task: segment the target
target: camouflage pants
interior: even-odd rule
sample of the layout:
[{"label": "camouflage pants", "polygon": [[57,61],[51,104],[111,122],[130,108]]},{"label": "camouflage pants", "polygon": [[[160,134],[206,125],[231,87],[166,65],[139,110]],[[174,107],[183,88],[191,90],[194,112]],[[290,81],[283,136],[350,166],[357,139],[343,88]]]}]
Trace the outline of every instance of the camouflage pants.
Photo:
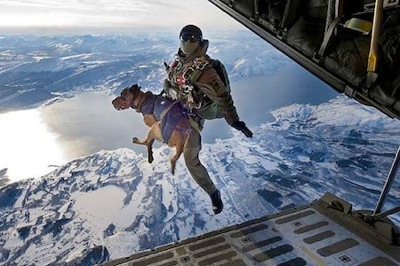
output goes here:
[{"label": "camouflage pants", "polygon": [[198,131],[192,130],[191,134],[183,152],[186,165],[190,173],[197,184],[201,187],[210,195],[215,192],[216,188],[207,171],[205,167],[201,163],[199,159],[199,153],[201,149],[201,136]]}]

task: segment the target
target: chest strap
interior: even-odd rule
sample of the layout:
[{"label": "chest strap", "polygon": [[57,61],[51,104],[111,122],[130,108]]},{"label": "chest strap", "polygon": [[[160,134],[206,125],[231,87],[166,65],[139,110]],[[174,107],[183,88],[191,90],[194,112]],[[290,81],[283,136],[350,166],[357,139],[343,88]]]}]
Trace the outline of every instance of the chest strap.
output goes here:
[{"label": "chest strap", "polygon": [[194,70],[189,77],[188,81],[189,81],[190,84],[192,84],[197,81],[201,74],[203,73],[204,69],[210,65],[210,61],[204,58],[205,57],[199,57],[201,58],[196,58],[193,63],[192,67]]},{"label": "chest strap", "polygon": [[192,62],[184,63],[178,59],[175,60],[171,67],[171,69],[177,73],[178,73],[175,77],[175,79],[171,79],[170,75],[169,77],[170,79],[176,81],[174,82],[180,85],[187,85],[192,84],[197,81],[200,76],[206,67],[210,65],[210,61],[208,60],[204,57],[198,57],[200,58],[195,58]]}]

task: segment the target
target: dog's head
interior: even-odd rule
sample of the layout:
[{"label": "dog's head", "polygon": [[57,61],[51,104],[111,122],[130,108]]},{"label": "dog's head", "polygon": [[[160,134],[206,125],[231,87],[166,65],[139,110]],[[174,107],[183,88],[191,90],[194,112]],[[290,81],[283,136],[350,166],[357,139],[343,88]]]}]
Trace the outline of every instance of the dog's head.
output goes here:
[{"label": "dog's head", "polygon": [[133,85],[133,86],[123,89],[120,95],[113,100],[112,103],[115,109],[120,110],[128,109],[129,107],[133,107],[133,102],[137,96],[140,91],[140,87],[136,84]]}]

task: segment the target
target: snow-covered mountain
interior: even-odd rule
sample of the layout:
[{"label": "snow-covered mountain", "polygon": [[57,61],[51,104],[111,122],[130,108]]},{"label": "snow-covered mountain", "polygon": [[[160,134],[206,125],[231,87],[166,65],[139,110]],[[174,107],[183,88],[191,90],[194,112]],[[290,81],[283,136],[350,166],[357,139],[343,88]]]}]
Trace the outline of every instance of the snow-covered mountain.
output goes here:
[{"label": "snow-covered mountain", "polygon": [[[356,209],[374,208],[398,145],[397,138],[393,136],[400,128],[400,124],[347,98],[339,97],[319,106],[303,105],[293,105],[273,111],[276,121],[254,129],[254,139],[247,139],[237,132],[231,139],[218,140],[216,144],[205,144],[200,156],[222,193],[226,209],[219,215],[213,216],[208,196],[192,181],[181,158],[178,163],[176,176],[169,174],[170,149],[164,146],[155,150],[155,161],[150,166],[146,159],[127,148],[111,151],[102,151],[73,161],[43,177],[11,184],[0,191],[0,207],[1,219],[0,232],[1,262],[10,265],[28,265],[32,263],[43,265],[59,262],[87,265],[125,256],[135,252],[204,233],[272,213],[276,211],[315,200],[328,191],[351,201]],[[400,195],[398,189],[400,183],[397,179],[385,208],[393,207],[399,201]],[[398,215],[394,219],[400,222]]]},{"label": "snow-covered mountain", "polygon": [[[178,162],[175,177],[170,174],[169,156],[173,153],[166,145],[154,149],[155,161],[151,165],[143,155],[128,148],[105,150],[75,159],[44,176],[13,183],[0,189],[0,265],[51,265],[55,264],[90,265],[129,255],[135,252],[194,236],[315,200],[328,191],[350,201],[356,209],[374,209],[399,143],[397,135],[400,129],[400,122],[386,117],[374,109],[365,107],[343,95],[322,104],[293,104],[270,111],[275,121],[251,126],[255,137],[248,139],[234,129],[230,138],[217,140],[211,144],[204,144],[200,157],[221,192],[225,205],[224,211],[218,215],[213,214],[209,198],[194,182],[187,171],[182,158]],[[88,90],[99,90],[114,94],[134,81],[156,92],[160,90],[160,84],[165,75],[162,63],[172,59],[177,47],[175,35],[161,34],[153,37],[137,35],[128,36],[0,37],[0,111],[35,107],[45,104],[49,105]],[[213,45],[209,50],[211,55],[222,60],[227,68],[232,81],[270,75],[286,64],[293,64],[286,57],[248,32],[212,34]],[[384,209],[396,206],[400,198],[399,180],[395,180],[392,190]],[[251,41],[251,50],[242,43],[243,37]],[[0,180],[7,174],[0,164]],[[392,215],[393,220],[400,225],[400,215]]]}]

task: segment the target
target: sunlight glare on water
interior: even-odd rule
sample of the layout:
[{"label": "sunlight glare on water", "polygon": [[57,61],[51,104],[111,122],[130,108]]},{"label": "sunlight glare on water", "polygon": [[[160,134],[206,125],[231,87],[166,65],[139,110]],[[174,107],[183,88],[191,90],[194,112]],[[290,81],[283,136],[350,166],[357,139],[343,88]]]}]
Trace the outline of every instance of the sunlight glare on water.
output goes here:
[{"label": "sunlight glare on water", "polygon": [[6,174],[12,182],[18,181],[26,178],[39,177],[48,173],[55,168],[51,165],[59,165],[66,162],[62,151],[57,143],[57,137],[54,133],[50,132],[40,116],[40,111],[36,109],[30,110],[18,111],[0,114],[0,123],[1,127],[0,134],[0,170],[6,168],[8,169]]}]

